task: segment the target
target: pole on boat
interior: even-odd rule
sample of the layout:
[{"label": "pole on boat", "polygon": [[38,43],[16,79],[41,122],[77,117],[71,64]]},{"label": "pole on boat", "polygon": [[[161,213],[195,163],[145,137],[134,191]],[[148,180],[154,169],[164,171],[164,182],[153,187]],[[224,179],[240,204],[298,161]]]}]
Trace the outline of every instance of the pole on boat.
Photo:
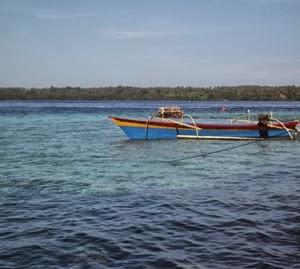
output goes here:
[{"label": "pole on boat", "polygon": [[[283,128],[283,130],[284,128],[290,137],[292,139],[290,140],[294,140],[293,136],[290,131],[280,120],[273,118],[271,118],[271,122],[272,120],[275,121],[280,124]],[[273,127],[275,126],[270,125]],[[281,127],[280,129],[282,129]]]},{"label": "pole on boat", "polygon": [[194,121],[195,126],[194,124],[194,126],[189,124],[174,120],[170,119],[166,119],[155,117],[153,118],[166,122],[171,122],[179,125],[185,127],[193,129],[202,130],[202,128],[197,127]]}]

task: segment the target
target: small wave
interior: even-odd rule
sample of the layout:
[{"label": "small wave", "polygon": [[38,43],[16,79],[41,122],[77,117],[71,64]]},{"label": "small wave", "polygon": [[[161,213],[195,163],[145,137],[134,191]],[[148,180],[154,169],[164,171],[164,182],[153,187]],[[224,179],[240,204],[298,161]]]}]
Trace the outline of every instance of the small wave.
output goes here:
[{"label": "small wave", "polygon": [[186,266],[180,266],[178,262],[174,261],[174,259],[158,258],[159,259],[154,259],[156,260],[146,262],[147,265],[151,266],[151,268],[164,269],[168,268],[169,269],[186,269]]},{"label": "small wave", "polygon": [[232,228],[236,227],[249,228],[253,228],[257,227],[257,223],[249,219],[241,218],[239,219],[232,220],[230,221],[222,222],[217,225],[217,227],[221,227]]}]

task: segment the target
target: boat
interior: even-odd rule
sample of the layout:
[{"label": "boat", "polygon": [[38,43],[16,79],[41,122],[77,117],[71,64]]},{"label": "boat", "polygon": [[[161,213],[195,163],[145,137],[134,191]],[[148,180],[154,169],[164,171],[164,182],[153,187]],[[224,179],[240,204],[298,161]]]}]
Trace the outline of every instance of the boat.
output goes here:
[{"label": "boat", "polygon": [[273,118],[273,114],[259,114],[256,120],[251,120],[249,110],[245,120],[243,117],[236,119],[210,120],[195,120],[192,116],[184,114],[183,110],[178,107],[161,107],[155,114],[142,119],[116,117],[114,116],[110,117],[113,122],[122,129],[129,139],[143,139],[147,140],[158,139],[203,139],[226,140],[244,140],[267,139],[279,140],[284,139],[294,140],[299,137],[300,129],[300,125],[298,120],[281,121]]}]

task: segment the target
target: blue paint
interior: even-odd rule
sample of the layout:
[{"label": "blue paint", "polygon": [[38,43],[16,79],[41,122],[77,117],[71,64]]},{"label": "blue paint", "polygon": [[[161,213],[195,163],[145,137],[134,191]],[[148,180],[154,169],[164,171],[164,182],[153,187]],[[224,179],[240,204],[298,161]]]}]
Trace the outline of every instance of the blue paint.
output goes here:
[{"label": "blue paint", "polygon": [[[217,129],[210,130],[206,129],[199,131],[199,136],[209,136],[232,137],[255,138],[260,138],[258,130],[215,130]],[[175,129],[167,128],[148,128],[147,139],[176,139],[178,134],[183,135],[196,135],[196,130],[183,130],[179,129],[178,131],[174,128]],[[146,128],[138,127],[127,127],[121,126],[122,129],[129,139],[146,139]],[[278,129],[279,130],[269,130],[269,137],[288,137],[288,133],[282,130]]]}]

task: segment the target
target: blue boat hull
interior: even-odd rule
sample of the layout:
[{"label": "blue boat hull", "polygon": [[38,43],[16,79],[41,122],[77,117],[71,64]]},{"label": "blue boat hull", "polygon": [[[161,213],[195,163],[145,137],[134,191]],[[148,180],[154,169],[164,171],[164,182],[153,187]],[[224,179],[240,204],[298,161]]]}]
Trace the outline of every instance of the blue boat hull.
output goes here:
[{"label": "blue boat hull", "polygon": [[[149,128],[126,126],[120,126],[129,139],[176,139],[177,135],[181,135],[196,136],[197,134],[195,130],[188,129],[162,128]],[[227,138],[225,137],[242,138],[260,138],[259,131],[257,130],[215,130],[203,129],[198,132],[199,136],[206,137],[222,137]],[[269,130],[269,136],[270,138],[274,137],[279,138],[289,138],[288,132],[281,130]]]}]

